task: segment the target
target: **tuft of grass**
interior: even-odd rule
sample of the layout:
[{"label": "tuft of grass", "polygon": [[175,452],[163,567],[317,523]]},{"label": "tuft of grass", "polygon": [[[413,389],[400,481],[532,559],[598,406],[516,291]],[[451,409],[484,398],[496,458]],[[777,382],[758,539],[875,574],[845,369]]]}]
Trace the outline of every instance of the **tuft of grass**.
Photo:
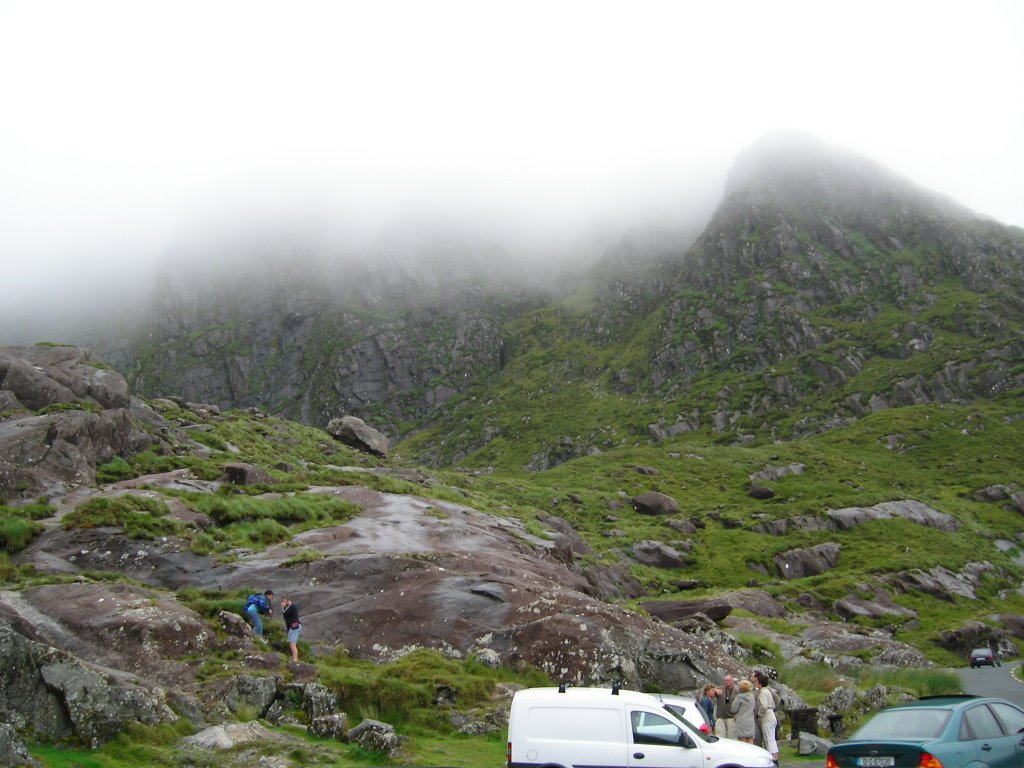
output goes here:
[{"label": "tuft of grass", "polygon": [[115,457],[113,460],[105,464],[97,466],[96,471],[96,479],[98,483],[113,483],[132,478],[138,474],[134,467],[121,457]]},{"label": "tuft of grass", "polygon": [[15,554],[25,549],[38,534],[42,532],[43,526],[35,520],[51,516],[53,512],[52,508],[45,504],[32,504],[19,507],[12,507],[0,503],[0,550],[9,554]]},{"label": "tuft of grass", "polygon": [[61,523],[65,529],[80,528],[91,528],[109,526],[121,528],[129,538],[152,539],[162,536],[179,536],[185,534],[185,525],[180,521],[167,518],[168,507],[164,501],[137,494],[125,494],[117,497],[103,497],[91,499],[81,504],[73,511],[64,516]]}]

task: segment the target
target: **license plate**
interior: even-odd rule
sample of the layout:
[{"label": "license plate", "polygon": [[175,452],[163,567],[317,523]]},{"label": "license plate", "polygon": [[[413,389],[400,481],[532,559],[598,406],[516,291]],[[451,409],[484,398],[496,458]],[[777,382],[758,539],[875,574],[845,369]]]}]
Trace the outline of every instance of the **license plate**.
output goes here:
[{"label": "license plate", "polygon": [[861,768],[891,768],[895,762],[893,756],[867,756],[857,758],[856,763]]}]

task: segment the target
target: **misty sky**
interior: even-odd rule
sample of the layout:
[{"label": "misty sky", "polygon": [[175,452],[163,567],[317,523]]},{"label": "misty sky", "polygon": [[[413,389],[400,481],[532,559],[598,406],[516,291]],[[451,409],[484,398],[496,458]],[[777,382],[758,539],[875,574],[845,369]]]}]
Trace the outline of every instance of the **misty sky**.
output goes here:
[{"label": "misty sky", "polygon": [[248,218],[314,211],[345,227],[366,231],[402,215],[440,215],[541,238],[570,238],[596,224],[616,226],[673,214],[702,196],[717,195],[732,157],[765,131],[792,127],[870,157],[901,174],[1007,224],[1024,224],[1024,4],[1013,0],[842,2],[658,2],[429,0],[336,2],[0,0],[0,242],[4,306],[57,306],[65,293],[96,282],[140,275],[199,219],[209,226],[241,226]]}]

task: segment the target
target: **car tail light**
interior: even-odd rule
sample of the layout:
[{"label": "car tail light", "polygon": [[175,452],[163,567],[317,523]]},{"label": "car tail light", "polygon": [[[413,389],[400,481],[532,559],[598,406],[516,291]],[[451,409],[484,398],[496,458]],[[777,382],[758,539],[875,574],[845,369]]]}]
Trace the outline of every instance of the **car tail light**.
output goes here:
[{"label": "car tail light", "polygon": [[826,759],[826,768],[839,768],[838,762],[833,754],[828,753]]},{"label": "car tail light", "polygon": [[510,767],[512,762],[512,743],[510,740],[507,744],[506,761],[506,765]]},{"label": "car tail light", "polygon": [[933,755],[927,752],[922,752],[919,763],[919,768],[943,768],[941,761]]}]

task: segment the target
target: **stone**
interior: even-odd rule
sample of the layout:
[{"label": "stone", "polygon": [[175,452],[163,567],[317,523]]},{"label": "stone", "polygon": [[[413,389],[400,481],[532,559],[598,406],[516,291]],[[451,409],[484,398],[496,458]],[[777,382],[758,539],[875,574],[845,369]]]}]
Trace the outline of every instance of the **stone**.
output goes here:
[{"label": "stone", "polygon": [[334,693],[320,683],[310,683],[303,686],[302,697],[302,709],[311,720],[326,715],[333,714],[339,705]]},{"label": "stone", "polygon": [[400,747],[400,740],[392,725],[379,721],[365,718],[361,723],[346,733],[346,740],[357,744],[368,751],[390,755]]},{"label": "stone", "polygon": [[369,426],[362,420],[354,416],[344,416],[344,417],[332,419],[329,423],[326,430],[330,435],[344,444],[370,454],[386,458],[389,448],[389,439],[377,430]]},{"label": "stone", "polygon": [[632,498],[631,502],[635,511],[640,514],[657,516],[678,514],[680,510],[678,502],[668,495],[655,491],[651,491],[639,495]]},{"label": "stone", "polygon": [[806,731],[799,733],[797,749],[798,754],[803,756],[816,755],[823,755],[827,754],[829,748],[833,747],[833,742]]},{"label": "stone", "polygon": [[795,549],[776,554],[773,558],[778,574],[786,579],[802,578],[827,572],[836,566],[841,548],[840,544],[836,542],[828,542],[804,549]]},{"label": "stone", "polygon": [[226,478],[229,483],[236,485],[274,484],[273,478],[264,470],[251,464],[243,463],[231,463],[223,466]]},{"label": "stone", "polygon": [[186,743],[202,748],[214,750],[228,750],[240,745],[258,742],[275,741],[279,739],[274,733],[255,721],[243,723],[230,723],[211,727],[185,738]]},{"label": "stone", "polygon": [[678,568],[684,566],[687,562],[687,558],[676,549],[662,542],[646,540],[634,543],[630,550],[634,558],[642,564],[658,568]]},{"label": "stone", "polygon": [[346,713],[335,713],[314,718],[309,722],[308,731],[311,735],[321,738],[344,740],[348,729],[348,718]]}]

